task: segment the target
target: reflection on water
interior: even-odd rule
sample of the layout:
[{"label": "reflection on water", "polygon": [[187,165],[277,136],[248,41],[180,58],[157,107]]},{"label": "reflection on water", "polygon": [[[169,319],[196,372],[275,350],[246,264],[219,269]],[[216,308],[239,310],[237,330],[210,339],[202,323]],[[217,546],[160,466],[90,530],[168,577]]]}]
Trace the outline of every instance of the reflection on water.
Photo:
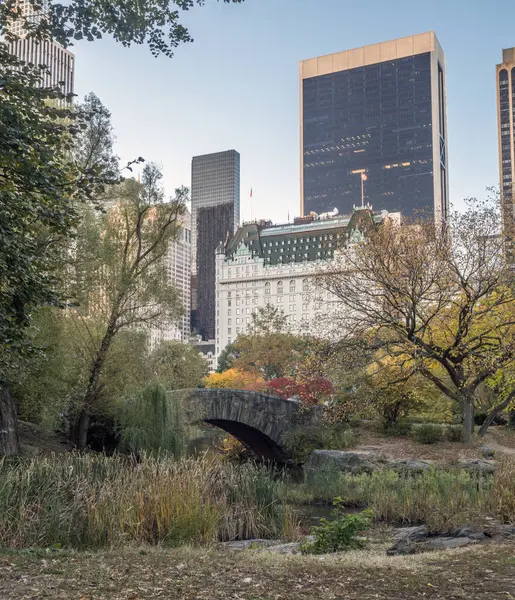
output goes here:
[{"label": "reflection on water", "polygon": [[219,428],[206,426],[205,428],[200,428],[196,430],[191,438],[187,448],[187,454],[191,456],[196,456],[205,455],[210,458],[218,455],[216,448],[228,434],[219,429]]}]

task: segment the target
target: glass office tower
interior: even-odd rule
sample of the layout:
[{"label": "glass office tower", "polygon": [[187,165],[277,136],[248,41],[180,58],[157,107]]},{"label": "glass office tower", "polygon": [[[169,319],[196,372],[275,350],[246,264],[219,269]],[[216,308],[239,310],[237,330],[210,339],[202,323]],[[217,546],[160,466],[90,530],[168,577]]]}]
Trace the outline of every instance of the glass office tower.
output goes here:
[{"label": "glass office tower", "polygon": [[215,339],[215,312],[216,308],[215,287],[215,251],[220,242],[224,242],[228,236],[232,236],[239,224],[240,214],[240,154],[234,150],[193,157],[192,162],[192,180],[191,189],[192,211],[193,290],[196,290],[195,297],[192,301],[192,323],[204,340]]},{"label": "glass office tower", "polygon": [[445,97],[445,57],[434,32],[422,34],[304,61],[300,63],[301,133],[301,213],[306,215],[313,211],[319,214],[338,209],[341,213],[350,214],[354,206],[370,203],[375,210],[401,211],[407,217],[420,211],[429,212],[439,219],[448,211],[447,135]]},{"label": "glass office tower", "polygon": [[497,83],[498,128],[499,162],[501,201],[503,228],[506,241],[506,250],[513,261],[515,257],[515,203],[514,199],[515,189],[515,71],[515,48],[503,49],[503,63],[496,66]]}]

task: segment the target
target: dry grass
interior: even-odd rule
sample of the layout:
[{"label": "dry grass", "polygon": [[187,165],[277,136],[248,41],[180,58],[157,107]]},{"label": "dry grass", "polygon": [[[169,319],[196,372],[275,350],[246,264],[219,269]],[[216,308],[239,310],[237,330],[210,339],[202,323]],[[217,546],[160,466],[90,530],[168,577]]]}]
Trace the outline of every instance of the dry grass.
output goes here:
[{"label": "dry grass", "polygon": [[515,547],[511,545],[490,545],[458,550],[407,557],[387,557],[382,554],[359,552],[320,557],[288,556],[252,551],[235,553],[184,548],[168,550],[160,548],[101,553],[8,553],[0,556],[0,597],[12,600],[163,600],[377,600],[497,600],[515,598]]},{"label": "dry grass", "polygon": [[281,505],[278,494],[279,480],[268,471],[252,464],[240,465],[199,459],[147,458],[139,465],[123,457],[106,458],[100,455],[81,456],[68,454],[51,457],[38,457],[11,465],[6,462],[0,464],[0,546],[17,548],[34,547],[112,548],[130,544],[207,544],[218,540],[243,539],[259,537],[288,538],[296,536],[297,522],[290,509]]},{"label": "dry grass", "polygon": [[478,441],[471,445],[466,445],[460,442],[439,442],[433,445],[420,444],[407,437],[393,437],[378,432],[372,427],[363,426],[358,429],[360,442],[356,450],[372,448],[382,453],[385,457],[394,459],[403,458],[409,458],[434,461],[436,464],[453,462],[460,459],[481,458],[481,446],[488,444],[488,438],[482,441]]}]

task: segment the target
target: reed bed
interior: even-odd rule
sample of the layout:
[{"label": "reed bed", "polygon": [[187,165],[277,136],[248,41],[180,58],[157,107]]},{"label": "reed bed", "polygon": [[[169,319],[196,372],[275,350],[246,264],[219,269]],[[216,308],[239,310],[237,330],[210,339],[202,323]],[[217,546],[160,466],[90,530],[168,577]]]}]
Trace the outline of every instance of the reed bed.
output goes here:
[{"label": "reed bed", "polygon": [[402,525],[425,523],[434,532],[448,531],[461,526],[472,524],[476,525],[485,524],[489,517],[506,524],[515,524],[515,457],[504,457],[499,460],[495,474],[489,476],[451,469],[435,468],[420,474],[405,473],[382,469],[369,474],[344,474],[327,471],[321,471],[299,486],[283,488],[283,496],[286,502],[296,503],[331,502],[334,497],[341,496],[348,506],[368,507],[373,510],[376,519]]},{"label": "reed bed", "polygon": [[64,456],[38,457],[12,464],[5,462],[0,465],[0,546],[14,548],[33,547],[111,548],[131,544],[196,545],[228,540],[256,538],[277,538],[290,539],[297,536],[298,526],[294,512],[280,502],[281,475],[270,470],[253,464],[235,465],[226,462],[192,458],[178,460],[168,457],[145,457],[138,464],[122,456],[86,455],[69,454]]}]

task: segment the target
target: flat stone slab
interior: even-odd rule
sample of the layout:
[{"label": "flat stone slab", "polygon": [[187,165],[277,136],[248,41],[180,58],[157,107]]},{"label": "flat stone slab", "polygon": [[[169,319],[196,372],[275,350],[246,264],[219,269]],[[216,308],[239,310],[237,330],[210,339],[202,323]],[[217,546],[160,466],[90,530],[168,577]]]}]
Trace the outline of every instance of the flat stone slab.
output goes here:
[{"label": "flat stone slab", "polygon": [[457,548],[469,545],[478,543],[478,540],[467,537],[443,537],[430,540],[422,544],[418,545],[418,549],[423,551],[426,550],[441,550]]},{"label": "flat stone slab", "polygon": [[391,468],[398,471],[405,471],[419,473],[430,470],[433,465],[431,461],[412,459],[394,459],[388,461],[386,465],[387,468]]},{"label": "flat stone slab", "polygon": [[491,474],[495,472],[496,466],[496,462],[492,460],[480,459],[463,459],[458,461],[457,461],[456,465],[461,469],[473,472],[477,472],[483,474]]}]

